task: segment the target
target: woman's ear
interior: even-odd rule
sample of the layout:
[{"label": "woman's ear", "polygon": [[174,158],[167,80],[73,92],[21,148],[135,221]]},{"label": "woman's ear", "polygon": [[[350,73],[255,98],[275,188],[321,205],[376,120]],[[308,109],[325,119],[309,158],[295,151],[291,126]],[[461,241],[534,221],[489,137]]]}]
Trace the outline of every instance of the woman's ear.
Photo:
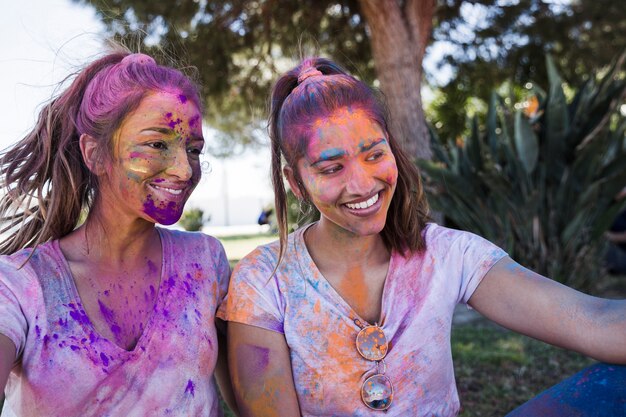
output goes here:
[{"label": "woman's ear", "polygon": [[301,184],[296,178],[293,169],[288,165],[283,166],[283,173],[287,179],[288,182],[291,189],[294,194],[299,200],[303,200],[303,190],[300,188]]},{"label": "woman's ear", "polygon": [[79,143],[83,159],[87,167],[93,174],[97,175],[101,175],[105,172],[99,153],[98,148],[98,144],[95,138],[87,134],[82,134],[79,139]]}]

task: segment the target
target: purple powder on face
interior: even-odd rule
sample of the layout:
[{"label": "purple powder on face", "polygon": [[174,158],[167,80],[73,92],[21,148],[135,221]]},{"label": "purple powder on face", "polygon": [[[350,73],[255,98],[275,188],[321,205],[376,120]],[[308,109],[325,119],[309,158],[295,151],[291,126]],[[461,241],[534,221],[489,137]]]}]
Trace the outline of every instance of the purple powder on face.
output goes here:
[{"label": "purple powder on face", "polygon": [[79,347],[75,345],[71,345],[70,347],[73,351],[77,351],[80,350],[80,347]]},{"label": "purple powder on face", "polygon": [[185,393],[190,393],[193,397],[195,393],[195,386],[192,380],[191,379],[189,380],[185,390]]},{"label": "purple powder on face", "polygon": [[182,214],[182,205],[180,206],[175,202],[169,202],[166,204],[161,203],[157,206],[150,196],[143,206],[143,211],[159,223],[165,225],[170,225],[179,220]]},{"label": "purple powder on face", "polygon": [[176,127],[182,123],[182,119],[178,118],[177,119],[173,119],[168,122],[168,127],[172,128],[170,129],[175,129]]},{"label": "purple powder on face", "polygon": [[184,94],[180,94],[179,96],[178,94],[178,98],[182,104],[185,104],[186,103],[188,99],[187,98]]},{"label": "purple powder on face", "polygon": [[49,336],[47,335],[45,335],[43,339],[43,343],[45,347],[48,344],[49,340]]},{"label": "purple powder on face", "polygon": [[193,116],[189,121],[189,126],[193,128],[194,128],[197,126],[198,126],[200,119],[201,121],[200,115],[195,115],[197,116]]},{"label": "purple powder on face", "polygon": [[38,325],[36,325],[35,328],[36,334],[38,339],[39,338],[41,337],[41,331]]}]

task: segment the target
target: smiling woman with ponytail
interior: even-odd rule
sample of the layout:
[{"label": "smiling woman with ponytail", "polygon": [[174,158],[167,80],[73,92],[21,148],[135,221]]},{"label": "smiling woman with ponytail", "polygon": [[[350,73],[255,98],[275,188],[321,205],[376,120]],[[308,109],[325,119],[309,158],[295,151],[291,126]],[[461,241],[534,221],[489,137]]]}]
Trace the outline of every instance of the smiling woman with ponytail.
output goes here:
[{"label": "smiling woman with ponytail", "polygon": [[0,156],[1,184],[0,213],[2,236],[0,249],[0,398],[7,396],[2,416],[144,416],[148,415],[221,416],[213,371],[227,401],[231,398],[224,352],[216,349],[223,336],[216,329],[215,312],[226,292],[230,271],[222,246],[216,239],[200,233],[178,232],[154,226],[174,224],[181,216],[185,203],[201,177],[200,155],[204,146],[201,117],[203,108],[196,85],[180,71],[158,64],[151,56],[117,49],[86,66],[62,93],[45,105],[32,132]]}]

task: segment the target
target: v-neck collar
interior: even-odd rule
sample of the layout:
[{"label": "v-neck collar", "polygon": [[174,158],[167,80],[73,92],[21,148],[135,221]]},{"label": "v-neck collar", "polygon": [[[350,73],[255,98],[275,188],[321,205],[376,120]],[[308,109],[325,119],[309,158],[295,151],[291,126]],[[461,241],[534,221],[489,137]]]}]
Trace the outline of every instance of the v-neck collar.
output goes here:
[{"label": "v-neck collar", "polygon": [[[311,280],[317,280],[325,283],[324,287],[328,288],[327,295],[333,299],[338,306],[340,306],[353,325],[360,327],[355,322],[356,319],[360,320],[362,324],[374,325],[360,316],[354,309],[337,291],[332,285],[323,275],[315,263],[309,252],[304,239],[304,235],[307,229],[316,223],[312,223],[297,230],[294,237],[294,245],[297,262],[303,276]],[[377,323],[379,327],[384,328],[386,317],[386,308],[387,288],[391,285],[390,281],[395,267],[394,259],[396,258],[396,254],[393,248],[390,252],[390,258],[386,276],[383,285],[383,289],[381,299],[381,304],[380,315]]]},{"label": "v-neck collar", "polygon": [[154,323],[157,319],[157,311],[161,310],[160,306],[163,305],[165,295],[164,290],[164,277],[168,276],[170,263],[169,236],[161,228],[156,227],[160,239],[162,256],[159,286],[154,305],[144,328],[133,349],[128,350],[108,338],[103,336],[96,328],[84,309],[83,304],[68,262],[60,248],[59,240],[51,241],[54,255],[61,269],[64,284],[68,292],[70,300],[75,302],[82,312],[86,320],[80,320],[79,324],[87,336],[91,333],[95,334],[98,338],[113,346],[114,350],[123,354],[129,355],[133,355],[144,350],[145,345],[149,342],[154,327]]}]

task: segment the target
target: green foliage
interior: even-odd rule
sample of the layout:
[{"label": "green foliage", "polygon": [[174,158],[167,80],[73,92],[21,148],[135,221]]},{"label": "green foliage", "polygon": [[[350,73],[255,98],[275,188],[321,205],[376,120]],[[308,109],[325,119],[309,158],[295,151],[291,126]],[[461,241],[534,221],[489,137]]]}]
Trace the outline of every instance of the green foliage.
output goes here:
[{"label": "green foliage", "polygon": [[[429,81],[441,87],[441,95],[449,100],[441,100],[430,108],[429,119],[441,122],[442,127],[436,130],[440,137],[454,137],[466,131],[465,115],[470,109],[467,102],[472,96],[488,103],[492,89],[504,83],[522,85],[529,81],[538,85],[548,85],[548,71],[543,62],[546,53],[550,53],[561,68],[562,77],[571,85],[581,85],[595,70],[609,65],[614,56],[626,50],[626,9],[617,2],[610,0],[583,0],[560,2],[550,2],[543,0],[510,1],[480,0],[471,2],[454,0],[440,2],[435,19],[434,42],[429,49],[446,54],[435,64],[445,70],[426,72]],[[451,79],[440,79],[438,74],[447,74],[446,68],[453,74]]]},{"label": "green foliage", "polygon": [[218,145],[209,151],[213,154],[228,155],[237,150],[239,145],[248,146],[260,143],[259,128],[264,128],[268,94],[277,74],[286,70],[304,55],[321,54],[335,58],[368,81],[374,81],[374,70],[365,23],[360,15],[357,0],[334,1],[330,0],[259,0],[255,1],[225,0],[198,1],[187,0],[154,1],[148,0],[73,0],[80,3],[93,5],[107,27],[111,36],[126,43],[139,43],[142,50],[159,55],[160,49],[166,46],[169,54],[177,58],[185,57],[185,63],[198,68],[199,81],[206,101],[205,120],[217,133]]},{"label": "green foliage", "polygon": [[434,208],[442,212],[457,227],[479,234],[503,247],[518,262],[538,272],[583,290],[590,290],[601,273],[603,235],[619,212],[626,207],[626,202],[613,199],[626,183],[626,117],[617,111],[623,102],[626,89],[624,70],[625,53],[602,77],[589,79],[577,92],[568,104],[564,93],[561,78],[549,56],[547,60],[549,87],[547,94],[537,88],[538,110],[528,118],[519,109],[515,111],[506,107],[501,97],[492,94],[484,130],[480,131],[476,117],[470,135],[463,141],[442,144],[433,133],[434,161],[420,162]]},{"label": "green foliage", "polygon": [[198,208],[190,208],[192,209],[185,210],[183,214],[178,223],[187,231],[200,231],[205,223],[209,221],[210,215],[205,217],[203,209]]}]

